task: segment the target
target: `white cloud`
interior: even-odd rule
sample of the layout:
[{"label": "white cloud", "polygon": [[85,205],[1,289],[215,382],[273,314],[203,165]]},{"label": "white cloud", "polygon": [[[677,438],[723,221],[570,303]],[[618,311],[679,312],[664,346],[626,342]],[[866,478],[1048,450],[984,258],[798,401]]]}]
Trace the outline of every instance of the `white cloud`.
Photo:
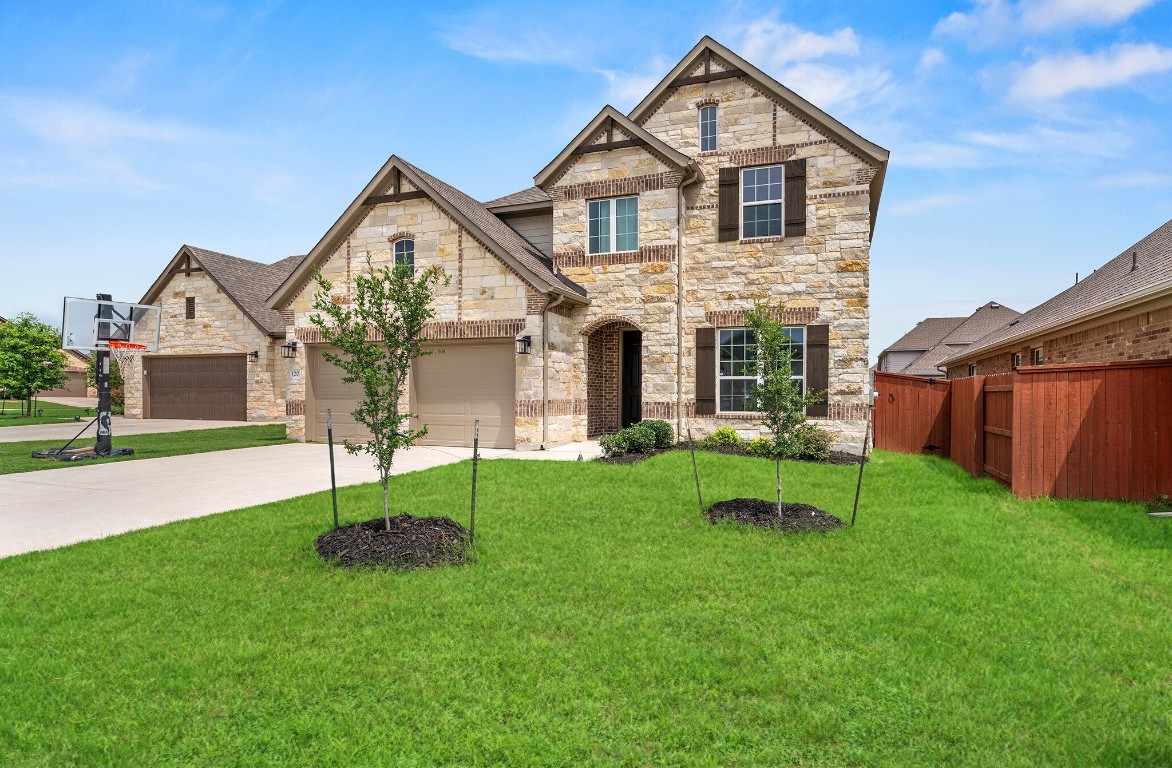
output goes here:
[{"label": "white cloud", "polygon": [[1156,0],[1023,0],[1015,5],[1004,0],[976,0],[969,12],[953,12],[936,24],[933,34],[957,37],[975,45],[995,45],[1019,38],[1024,34],[1044,34],[1064,29],[1109,26],[1123,22],[1141,10],[1153,4]]},{"label": "white cloud", "polygon": [[779,21],[776,12],[770,16],[759,18],[732,30],[736,49],[747,60],[764,69],[776,69],[795,62],[811,61],[834,55],[853,57],[860,53],[860,39],[850,27],[840,28],[828,35],[819,34]]},{"label": "white cloud", "polygon": [[671,68],[671,64],[663,64],[657,63],[651,72],[639,73],[622,72],[611,70],[596,70],[607,81],[608,87],[607,103],[614,105],[622,111],[630,110],[645,97]]},{"label": "white cloud", "polygon": [[57,144],[72,150],[86,150],[121,141],[144,141],[168,143],[180,143],[208,137],[212,133],[171,121],[145,119],[133,113],[122,112],[86,101],[11,95],[0,96],[0,113],[6,114],[10,120],[44,142]]},{"label": "white cloud", "polygon": [[1109,50],[1090,53],[1071,53],[1041,58],[1023,69],[1010,88],[1009,95],[1012,99],[1020,101],[1057,99],[1078,90],[1097,90],[1124,85],[1141,76],[1161,73],[1172,70],[1172,50],[1149,43],[1116,45]]},{"label": "white cloud", "polygon": [[1143,189],[1172,187],[1172,174],[1166,174],[1150,172],[1136,172],[1100,177],[1093,182],[1095,187],[1108,189]]},{"label": "white cloud", "polygon": [[892,89],[892,77],[890,71],[870,67],[848,68],[810,62],[795,65],[778,72],[778,79],[794,91],[820,108],[830,111],[855,112],[882,100]]},{"label": "white cloud", "polygon": [[947,57],[940,48],[930,47],[923,51],[917,65],[917,71],[921,73],[926,73],[946,63]]},{"label": "white cloud", "polygon": [[939,193],[892,204],[887,212],[896,215],[920,214],[926,211],[958,207],[969,204],[975,199],[972,195],[953,193]]}]

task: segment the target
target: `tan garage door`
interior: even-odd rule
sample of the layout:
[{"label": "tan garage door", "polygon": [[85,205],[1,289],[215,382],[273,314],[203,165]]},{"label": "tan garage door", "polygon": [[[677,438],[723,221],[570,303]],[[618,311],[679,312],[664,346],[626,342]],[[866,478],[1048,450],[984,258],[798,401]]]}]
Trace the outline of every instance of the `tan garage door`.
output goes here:
[{"label": "tan garage door", "polygon": [[515,353],[512,339],[505,342],[448,343],[435,354],[418,359],[412,369],[411,408],[428,427],[428,434],[420,443],[429,445],[472,446],[474,420],[480,420],[480,443],[481,447],[510,448],[515,447]]},{"label": "tan garage door", "polygon": [[212,355],[191,357],[171,356],[151,357],[144,360],[147,393],[146,414],[148,418],[200,419],[245,421],[247,416],[246,359],[244,355]]},{"label": "tan garage door", "polygon": [[40,393],[40,397],[86,397],[85,371],[66,371],[67,379],[63,387],[56,389],[45,391]]},{"label": "tan garage door", "polygon": [[[429,433],[419,444],[450,446],[472,446],[474,419],[481,421],[480,444],[484,447],[514,448],[515,355],[512,340],[505,342],[446,343],[437,353],[418,359],[412,369],[410,409],[421,416],[411,427],[418,428],[420,422],[428,424]],[[307,439],[320,442],[326,440],[326,409],[332,409],[335,440],[366,440],[369,436],[354,420],[350,413],[361,396],[360,385],[342,383],[343,372],[321,356],[322,347],[314,347],[310,356],[310,390],[312,416],[307,427]]]}]

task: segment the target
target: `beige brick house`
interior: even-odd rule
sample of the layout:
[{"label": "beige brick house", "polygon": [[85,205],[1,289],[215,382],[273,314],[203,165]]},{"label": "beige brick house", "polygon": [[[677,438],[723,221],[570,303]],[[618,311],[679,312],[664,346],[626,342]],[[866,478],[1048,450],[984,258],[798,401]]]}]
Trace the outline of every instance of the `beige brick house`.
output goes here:
[{"label": "beige brick house", "polygon": [[141,418],[179,418],[251,421],[272,421],[284,418],[286,373],[279,347],[284,341],[287,318],[266,306],[264,301],[302,259],[301,255],[268,265],[186,245],[182,246],[140,301],[161,306],[160,340],[158,352],[146,355],[124,372],[126,416]]},{"label": "beige brick house", "polygon": [[888,154],[707,36],[627,115],[607,106],[533,179],[536,186],[483,204],[395,155],[389,159],[309,254],[267,300],[270,309],[291,314],[286,408],[290,435],[322,440],[326,410],[333,411],[336,435],[359,434],[348,415],[358,394],[321,355],[321,337],[310,321],[316,267],[333,283],[334,300],[346,302],[369,254],[376,266],[396,261],[439,266],[452,280],[437,292],[431,339],[441,353],[417,360],[410,385],[411,407],[429,427],[432,444],[470,444],[473,419],[482,421],[482,444],[533,449],[593,437],[645,418],[662,418],[701,434],[727,424],[749,435],[760,430],[755,415],[746,411],[751,380],[740,374],[753,343],[743,315],[759,300],[783,301],[798,363],[793,373],[809,388],[828,391],[827,401],[808,412],[843,443],[861,443],[865,416],[869,321],[869,250]]},{"label": "beige brick house", "polygon": [[1101,363],[1172,359],[1172,221],[1169,221],[1069,288],[997,328],[968,347],[940,362],[950,378],[1007,373],[1022,365]]}]

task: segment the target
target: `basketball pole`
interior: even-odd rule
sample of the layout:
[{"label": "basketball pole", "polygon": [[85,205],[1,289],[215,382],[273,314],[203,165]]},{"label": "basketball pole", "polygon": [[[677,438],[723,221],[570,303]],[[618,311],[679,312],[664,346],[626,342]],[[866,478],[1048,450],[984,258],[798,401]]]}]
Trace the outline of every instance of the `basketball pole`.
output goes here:
[{"label": "basketball pole", "polygon": [[[98,391],[97,420],[97,434],[94,452],[100,456],[111,456],[112,448],[111,402],[110,383],[110,353],[108,348],[97,350],[95,359],[96,375],[96,386]],[[99,319],[111,319],[111,306],[104,304],[99,306]],[[100,301],[112,301],[112,294],[97,294],[96,298]]]}]

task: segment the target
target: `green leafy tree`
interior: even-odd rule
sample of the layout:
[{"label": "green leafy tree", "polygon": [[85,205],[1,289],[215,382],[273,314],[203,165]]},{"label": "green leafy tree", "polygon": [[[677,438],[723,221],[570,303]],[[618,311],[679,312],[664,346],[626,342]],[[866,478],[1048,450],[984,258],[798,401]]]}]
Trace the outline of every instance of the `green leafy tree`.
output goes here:
[{"label": "green leafy tree", "polygon": [[341,354],[323,352],[323,356],[344,371],[343,382],[361,384],[364,396],[352,413],[356,421],[367,429],[372,438],[365,443],[344,442],[346,450],[352,454],[365,452],[371,455],[379,472],[386,526],[390,529],[388,483],[396,451],[407,448],[428,432],[425,424],[418,430],[410,430],[411,413],[401,407],[412,359],[432,353],[422,347],[424,325],[435,315],[430,303],[439,281],[448,282],[436,267],[429,267],[416,276],[412,266],[403,264],[375,269],[368,254],[367,261],[369,274],[356,276],[353,303],[345,306],[331,298],[332,283],[318,273],[314,273],[318,289],[315,293],[311,322],[320,329],[322,338],[339,349]]},{"label": "green leafy tree", "polygon": [[790,340],[782,321],[784,306],[758,302],[752,310],[746,313],[746,323],[754,332],[756,355],[751,367],[759,382],[752,392],[758,411],[764,413],[763,423],[772,435],[769,454],[775,459],[776,486],[778,516],[782,514],[782,490],[781,459],[791,453],[793,446],[806,422],[805,407],[821,402],[826,392],[803,392],[801,381],[793,378],[792,371],[794,359]]},{"label": "green leafy tree", "polygon": [[22,415],[32,415],[32,399],[37,393],[63,386],[67,379],[65,354],[60,350],[61,340],[59,331],[40,321],[30,313],[23,313],[7,323],[0,323],[0,387],[7,395],[23,402]]}]

